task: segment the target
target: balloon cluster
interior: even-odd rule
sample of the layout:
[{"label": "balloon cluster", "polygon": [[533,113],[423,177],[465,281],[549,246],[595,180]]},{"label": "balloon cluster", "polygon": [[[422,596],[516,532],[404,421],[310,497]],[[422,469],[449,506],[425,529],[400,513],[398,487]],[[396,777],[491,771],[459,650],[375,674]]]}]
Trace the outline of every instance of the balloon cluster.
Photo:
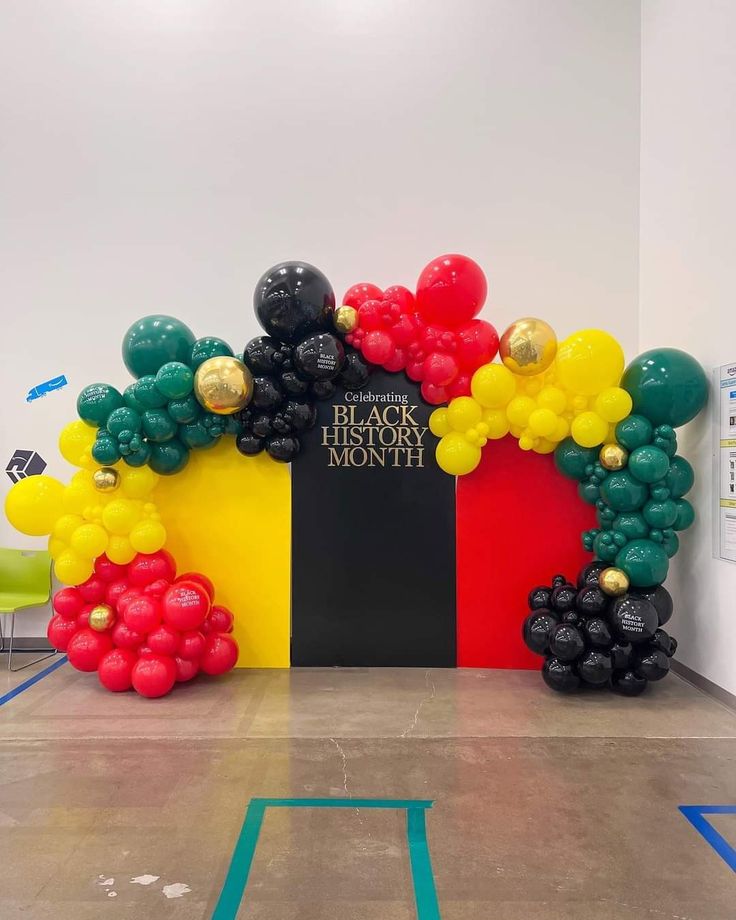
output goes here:
[{"label": "balloon cluster", "polygon": [[422,396],[429,404],[439,404],[470,392],[470,376],[479,366],[492,360],[498,349],[498,336],[492,324],[475,318],[485,302],[488,285],[481,269],[473,260],[461,255],[451,254],[436,258],[424,268],[417,283],[416,296],[403,286],[393,286],[384,291],[372,284],[361,283],[349,288],[344,297],[342,311],[350,307],[354,311],[346,325],[346,341],[359,350],[367,361],[392,372],[404,370],[409,378],[420,383]]},{"label": "balloon cluster", "polygon": [[129,371],[138,379],[121,392],[108,383],[94,383],[82,389],[77,401],[77,411],[82,421],[98,429],[90,454],[97,463],[110,466],[122,460],[131,467],[150,466],[155,472],[166,475],[176,473],[186,465],[191,449],[210,446],[225,433],[235,433],[238,427],[232,415],[244,407],[251,398],[253,385],[251,374],[222,339],[211,337],[197,339],[186,325],[173,317],[154,315],[142,318],[130,327],[123,340],[123,359]]},{"label": "balloon cluster", "polygon": [[608,688],[628,696],[637,696],[645,690],[649,682],[662,679],[668,672],[678,643],[661,628],[671,618],[673,606],[669,593],[662,586],[610,595],[622,587],[618,578],[609,578],[610,569],[607,562],[598,559],[581,570],[574,585],[562,575],[555,576],[550,586],[535,587],[529,594],[528,602],[531,612],[523,623],[523,638],[530,650],[545,657],[542,673],[545,683],[557,692],[572,692],[583,687]]},{"label": "balloon cluster", "polygon": [[618,385],[624,366],[623,352],[618,342],[606,332],[594,329],[582,330],[571,335],[558,346],[553,330],[541,320],[525,317],[511,325],[502,336],[500,350],[503,363],[488,363],[477,369],[470,380],[470,396],[460,396],[450,401],[449,406],[435,410],[430,419],[430,429],[440,440],[435,452],[438,465],[451,475],[466,475],[479,465],[482,448],[489,439],[498,439],[510,434],[517,439],[521,448],[543,454],[551,453],[559,443],[569,436],[578,444],[590,447],[603,443],[611,434],[613,425],[628,415],[632,407],[631,396]]},{"label": "balloon cluster", "polygon": [[[151,496],[159,476],[147,467],[98,468],[92,461],[91,468],[78,469],[67,486],[49,475],[28,477],[18,482],[7,495],[5,510],[10,523],[21,532],[35,536],[49,535],[48,548],[53,559],[55,576],[64,584],[77,585],[87,580],[92,575],[95,558],[105,554],[113,564],[126,565],[139,553],[154,553],[165,545],[166,531]],[[64,428],[59,439],[61,454],[74,465],[88,465],[94,431],[77,420]]]},{"label": "balloon cluster", "polygon": [[232,636],[233,616],[226,608],[214,605],[214,586],[203,574],[191,572],[176,577],[176,564],[168,552],[161,551],[151,554],[138,554],[127,566],[113,563],[105,554],[96,559],[92,576],[76,587],[62,588],[53,597],[54,614],[46,631],[53,648],[65,651],[72,666],[83,672],[97,671],[101,685],[110,691],[126,691],[132,687],[143,696],[153,698],[165,695],[179,682],[189,681],[199,673],[219,675],[233,668],[238,658],[238,644]]},{"label": "balloon cluster", "polygon": [[245,347],[243,359],[253,378],[253,394],[249,406],[237,415],[238,430],[236,445],[243,454],[253,455],[265,450],[275,461],[292,462],[301,450],[300,434],[314,426],[316,418],[315,401],[333,396],[338,382],[354,390],[368,381],[368,366],[352,348],[348,354],[342,342],[334,333],[335,296],[328,279],[316,268],[303,262],[284,262],[268,270],[257,284],[254,296],[254,307],[260,324],[268,334],[251,340]]}]

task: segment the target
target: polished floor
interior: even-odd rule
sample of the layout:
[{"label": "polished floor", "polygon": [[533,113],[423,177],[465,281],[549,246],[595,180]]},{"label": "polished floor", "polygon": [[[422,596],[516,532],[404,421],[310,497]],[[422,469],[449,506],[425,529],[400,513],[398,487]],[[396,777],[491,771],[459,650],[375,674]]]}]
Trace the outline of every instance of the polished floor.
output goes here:
[{"label": "polished floor", "polygon": [[[728,920],[736,915],[736,875],[678,811],[678,804],[736,804],[736,715],[673,675],[642,698],[629,700],[605,694],[566,698],[548,692],[535,672],[452,670],[334,670],[246,671],[180,688],[158,702],[101,691],[94,676],[78,674],[67,663],[0,707],[0,917],[4,920],[169,920],[203,920],[212,916],[249,801],[255,797],[432,799],[435,805],[426,813],[427,835],[442,920],[638,920]],[[416,915],[404,812],[350,808],[275,809],[267,812],[237,920],[408,920]],[[45,662],[17,675],[0,672],[0,696],[49,664]],[[736,814],[713,817],[712,825],[736,848]]]}]

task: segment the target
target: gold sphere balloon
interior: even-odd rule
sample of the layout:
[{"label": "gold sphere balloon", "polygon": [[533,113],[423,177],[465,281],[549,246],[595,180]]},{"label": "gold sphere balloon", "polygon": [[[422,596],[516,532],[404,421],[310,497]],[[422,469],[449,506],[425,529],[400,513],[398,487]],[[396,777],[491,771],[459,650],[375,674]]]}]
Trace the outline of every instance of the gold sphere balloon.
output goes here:
[{"label": "gold sphere balloon", "polygon": [[117,490],[120,484],[120,475],[118,471],[109,467],[102,467],[94,472],[93,479],[95,489],[100,492],[111,492]]},{"label": "gold sphere balloon", "polygon": [[515,374],[522,376],[533,376],[541,373],[548,369],[554,360],[557,350],[557,339],[554,331],[550,325],[542,320],[531,317],[525,317],[514,322],[504,331],[499,344],[499,354],[504,365]]},{"label": "gold sphere balloon", "polygon": [[197,399],[202,406],[211,412],[222,415],[229,415],[241,410],[250,402],[253,392],[253,376],[244,363],[236,358],[227,356],[216,356],[203,362],[196,371],[194,378],[194,392]]},{"label": "gold sphere balloon", "polygon": [[630,582],[628,577],[624,571],[615,567],[609,567],[602,571],[599,577],[599,585],[603,592],[610,596],[616,597],[625,594],[629,588]]},{"label": "gold sphere balloon", "polygon": [[602,466],[608,470],[620,470],[626,465],[628,458],[628,453],[624,448],[617,444],[613,443],[606,443],[601,448],[599,454],[599,459]]},{"label": "gold sphere balloon", "polygon": [[98,604],[89,612],[89,625],[91,629],[102,632],[111,627],[115,621],[115,616],[111,607],[106,604]]},{"label": "gold sphere balloon", "polygon": [[333,319],[336,330],[341,333],[346,334],[354,331],[358,324],[358,312],[353,306],[344,305],[335,310]]}]

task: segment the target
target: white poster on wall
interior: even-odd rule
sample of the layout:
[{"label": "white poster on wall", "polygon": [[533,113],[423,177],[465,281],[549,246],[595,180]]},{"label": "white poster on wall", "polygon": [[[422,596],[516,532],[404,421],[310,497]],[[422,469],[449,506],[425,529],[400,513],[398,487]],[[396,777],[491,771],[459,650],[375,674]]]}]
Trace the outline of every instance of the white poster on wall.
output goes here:
[{"label": "white poster on wall", "polygon": [[716,368],[715,388],[719,398],[716,406],[714,484],[716,506],[717,530],[714,534],[714,555],[722,559],[736,563],[736,362]]}]

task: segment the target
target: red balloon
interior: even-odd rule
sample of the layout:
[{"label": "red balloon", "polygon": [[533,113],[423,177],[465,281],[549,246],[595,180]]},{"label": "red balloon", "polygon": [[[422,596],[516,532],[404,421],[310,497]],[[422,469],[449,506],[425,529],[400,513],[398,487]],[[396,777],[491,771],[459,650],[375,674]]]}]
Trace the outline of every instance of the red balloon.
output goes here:
[{"label": "red balloon", "polygon": [[422,397],[431,405],[439,405],[449,401],[447,390],[445,387],[438,387],[424,380],[420,388]]},{"label": "red balloon", "polygon": [[208,617],[205,625],[208,627],[208,631],[228,633],[232,632],[234,623],[234,615],[230,610],[222,606],[213,606]]},{"label": "red balloon", "polygon": [[486,321],[475,319],[456,330],[458,346],[457,357],[461,367],[473,372],[483,365],[492,361],[497,353],[499,345],[499,337],[494,327]]},{"label": "red balloon", "polygon": [[202,625],[209,611],[210,605],[209,596],[203,587],[197,582],[185,581],[174,583],[163,596],[163,615],[165,621],[176,629],[183,631],[197,629]]},{"label": "red balloon", "polygon": [[397,303],[400,307],[403,313],[412,313],[416,308],[414,295],[405,287],[401,285],[394,285],[386,289],[383,293],[383,299],[390,302]]},{"label": "red balloon", "polygon": [[118,620],[113,627],[111,635],[113,642],[116,647],[127,649],[137,649],[143,642],[146,637],[142,634],[130,629],[125,622]]},{"label": "red balloon", "polygon": [[147,635],[146,642],[147,646],[155,653],[163,655],[174,656],[177,652],[179,646],[180,638],[179,632],[166,624],[162,623]]},{"label": "red balloon", "polygon": [[155,599],[142,595],[126,604],[123,614],[123,619],[128,627],[137,632],[146,634],[155,629],[161,623],[162,613],[159,603]]},{"label": "red balloon", "polygon": [[132,686],[132,672],[137,660],[136,654],[132,651],[122,648],[114,648],[103,656],[99,663],[98,672],[98,678],[103,687],[114,692],[128,691]]},{"label": "red balloon", "polygon": [[76,621],[57,614],[50,619],[47,629],[47,637],[51,645],[56,649],[60,651],[66,651],[69,642],[78,629]]},{"label": "red balloon", "polygon": [[158,579],[143,587],[143,594],[157,598],[161,598],[170,585],[170,582],[164,579]]},{"label": "red balloon", "polygon": [[358,283],[349,288],[343,297],[342,304],[351,306],[357,309],[364,303],[369,300],[381,300],[383,297],[383,291],[375,285],[368,283]]},{"label": "red balloon", "polygon": [[77,590],[86,603],[96,604],[101,603],[104,599],[107,587],[106,582],[98,576],[92,575],[89,579],[78,586]]},{"label": "red balloon", "polygon": [[207,637],[204,652],[200,661],[200,666],[203,672],[212,675],[218,675],[230,670],[235,666],[238,656],[238,645],[235,639],[229,634],[217,633],[210,633]]},{"label": "red balloon", "polygon": [[164,696],[173,688],[177,674],[176,664],[172,658],[159,655],[152,655],[145,657],[139,658],[132,670],[132,684],[135,690],[144,697],[153,698]]},{"label": "red balloon", "polygon": [[76,588],[71,587],[67,587],[56,592],[53,599],[53,608],[57,614],[69,620],[74,620],[82,611],[85,605],[84,599]]},{"label": "red balloon", "polygon": [[78,670],[86,672],[91,672],[96,670],[102,657],[112,649],[112,640],[108,634],[95,631],[89,628],[84,628],[77,631],[71,638],[66,649],[68,658],[71,665]]},{"label": "red balloon", "polygon": [[175,579],[175,583],[183,581],[191,581],[201,585],[208,594],[210,601],[214,601],[215,588],[211,580],[206,576],[197,572],[189,572],[179,576]]},{"label": "red balloon", "polygon": [[176,574],[176,564],[171,554],[164,550],[151,554],[137,554],[128,567],[128,579],[131,584],[138,587],[143,587],[159,579],[163,579],[172,582]]},{"label": "red balloon", "polygon": [[126,574],[127,566],[118,564],[111,562],[104,554],[96,559],[94,565],[95,574],[105,582],[110,582],[119,579],[124,578]]},{"label": "red balloon", "polygon": [[393,341],[389,332],[380,329],[367,332],[363,340],[362,347],[362,352],[366,360],[374,364],[382,364],[390,359],[394,352],[395,348]]},{"label": "red balloon", "polygon": [[147,645],[143,645],[137,650],[139,658],[144,658],[158,655]]},{"label": "red balloon", "polygon": [[117,610],[120,615],[124,615],[125,610],[130,602],[143,595],[139,589],[128,587],[124,592],[120,594],[117,600]]},{"label": "red balloon", "polygon": [[448,397],[453,398],[464,395],[470,395],[471,377],[467,374],[461,372],[446,388]]},{"label": "red balloon", "polygon": [[179,657],[189,660],[198,660],[201,656],[205,648],[205,637],[202,632],[195,630],[190,630],[182,633],[180,637],[176,651]]},{"label": "red balloon", "polygon": [[416,298],[417,310],[426,322],[452,329],[467,322],[477,315],[486,299],[487,285],[484,274],[479,265],[467,257],[459,254],[446,254],[435,259],[424,268],[418,280]]},{"label": "red balloon", "polygon": [[89,616],[91,611],[95,605],[91,604],[87,604],[83,609],[76,619],[76,625],[78,629],[88,628],[89,624]]},{"label": "red balloon", "polygon": [[117,610],[119,600],[129,589],[126,579],[119,579],[108,583],[105,598],[105,603]]},{"label": "red balloon", "polygon": [[454,380],[459,371],[458,364],[452,356],[438,352],[432,352],[425,360],[423,366],[423,381],[437,387],[442,387],[446,386]]},{"label": "red balloon", "polygon": [[176,682],[185,682],[194,678],[199,671],[199,662],[197,661],[177,657],[174,659],[176,667]]}]

